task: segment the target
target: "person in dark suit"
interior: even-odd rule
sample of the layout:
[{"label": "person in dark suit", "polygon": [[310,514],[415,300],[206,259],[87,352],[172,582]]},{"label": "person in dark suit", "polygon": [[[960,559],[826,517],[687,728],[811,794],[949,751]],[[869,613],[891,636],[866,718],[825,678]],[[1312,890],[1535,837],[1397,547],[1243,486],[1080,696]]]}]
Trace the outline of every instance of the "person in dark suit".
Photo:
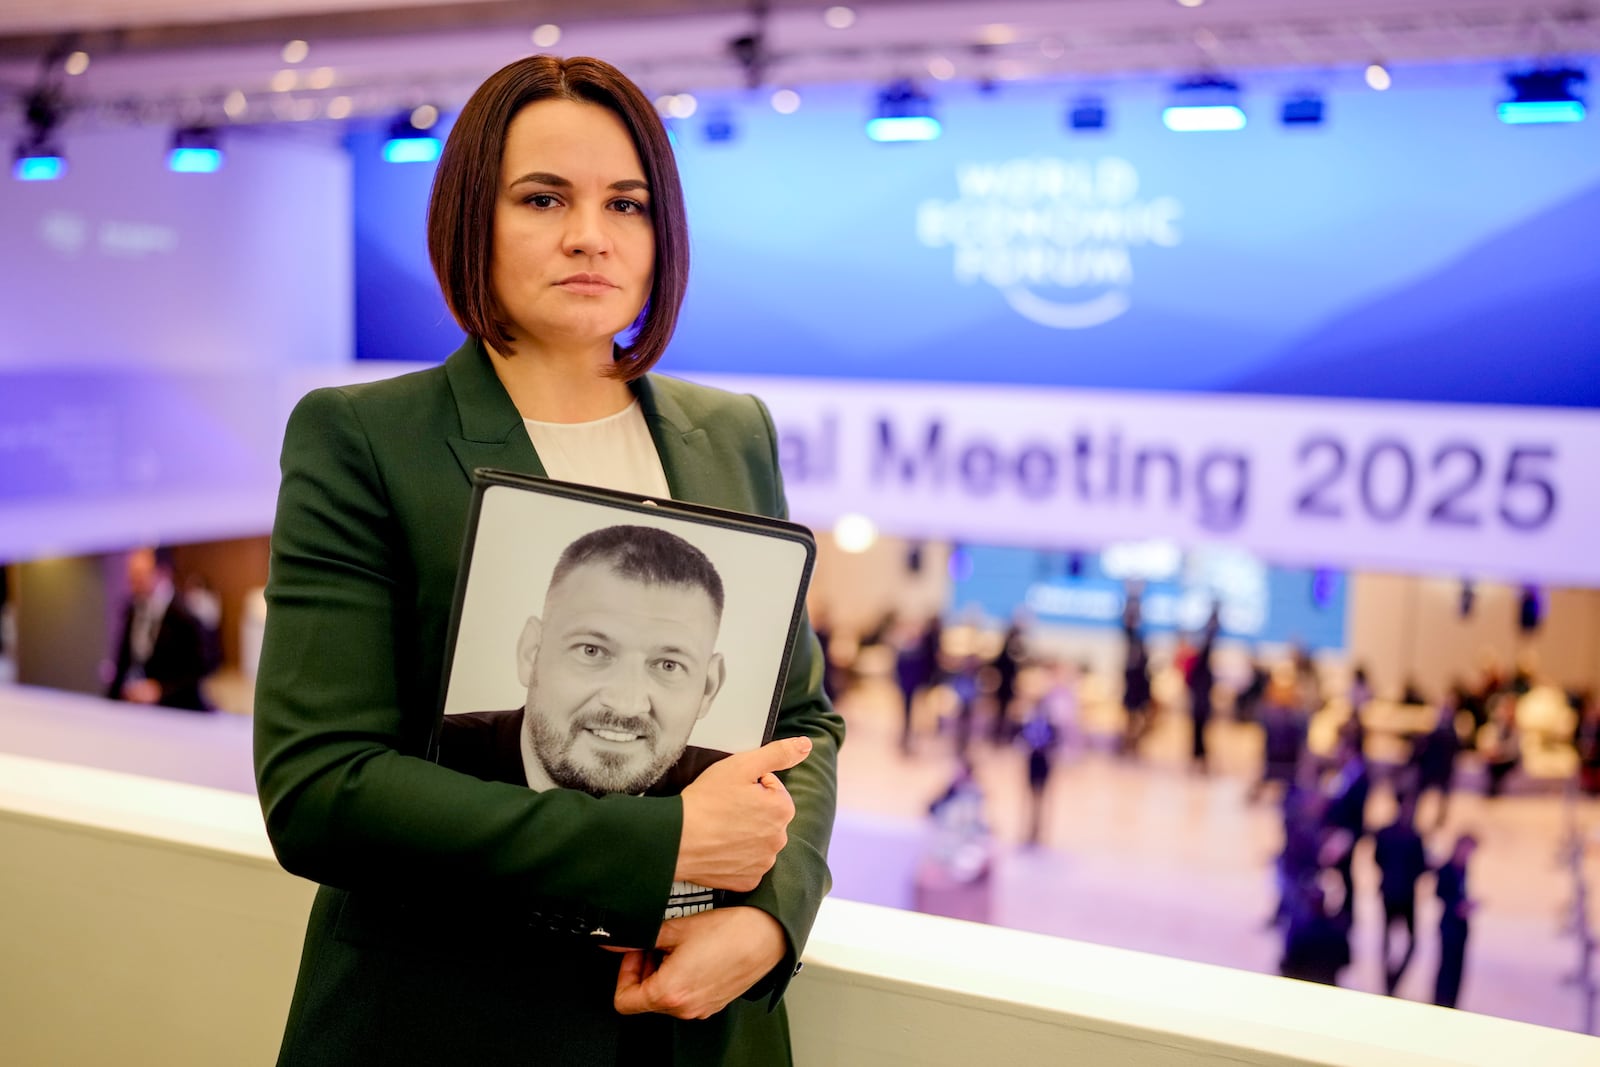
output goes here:
[{"label": "person in dark suit", "polygon": [[130,597],[124,610],[112,675],[106,693],[108,699],[197,711],[212,710],[201,689],[202,680],[216,668],[214,646],[207,628],[190,612],[183,597],[175,592],[171,557],[164,551],[146,547],[130,552],[125,566]]},{"label": "person in dark suit", "polygon": [[[807,625],[794,643],[770,745],[724,758],[672,798],[533,789],[483,780],[430,761],[453,597],[477,468],[490,467],[780,517],[787,515],[772,419],[760,401],[647,373],[669,341],[687,280],[687,228],[672,147],[651,102],[615,68],[595,59],[530,56],[492,75],[462,109],[440,159],[430,204],[428,245],[449,307],[469,337],[441,366],[374,383],[313,391],[297,405],[286,428],[255,709],[255,770],[269,838],[285,869],[319,883],[279,1059],[280,1065],[781,1064],[792,1062],[783,997],[830,881],[827,861],[843,722],[822,693],[823,658]],[[741,894],[738,904],[663,920],[672,886],[680,880]]]},{"label": "person in dark suit", "polygon": [[1476,837],[1468,832],[1458,838],[1449,860],[1438,868],[1436,874],[1436,892],[1441,905],[1440,936],[1440,960],[1437,974],[1434,1004],[1455,1008],[1459,997],[1470,918],[1477,905],[1467,891],[1467,865],[1477,845]]},{"label": "person in dark suit", "polygon": [[1365,809],[1370,790],[1370,779],[1363,751],[1364,734],[1357,723],[1353,729],[1341,729],[1338,745],[1338,762],[1334,774],[1327,787],[1327,802],[1323,817],[1324,832],[1342,831],[1340,837],[1349,841],[1348,847],[1341,850],[1333,864],[1342,882],[1343,896],[1339,906],[1339,915],[1349,924],[1353,918],[1354,899],[1353,880],[1353,852],[1365,833]]},{"label": "person in dark suit", "polygon": [[[526,693],[524,709],[445,716],[441,728],[440,763],[489,780],[515,781],[536,789],[572,788],[600,797],[608,793],[671,795],[693,780],[693,771],[716,761],[710,750],[698,749],[687,765],[683,759],[693,727],[709,712],[727,673],[722,654],[715,650],[725,597],[720,574],[701,550],[669,531],[637,525],[614,525],[590,531],[565,548],[555,566],[540,614],[527,619],[517,644],[517,669]],[[669,792],[654,789],[676,767]],[[473,746],[463,742],[471,718]]]},{"label": "person in dark suit", "polygon": [[[1429,868],[1423,841],[1415,826],[1416,792],[1407,788],[1402,794],[1395,821],[1374,834],[1374,860],[1380,872],[1380,889],[1384,910],[1384,923],[1380,954],[1384,967],[1386,994],[1394,994],[1415,950],[1415,920],[1416,882]],[[1395,925],[1403,926],[1406,938],[1404,950],[1398,960],[1393,960],[1390,948]]]},{"label": "person in dark suit", "polygon": [[1438,801],[1433,822],[1435,829],[1443,827],[1447,817],[1449,801],[1453,785],[1456,761],[1462,746],[1456,725],[1458,706],[1456,694],[1452,690],[1440,706],[1438,720],[1431,731],[1418,737],[1414,743],[1412,760],[1417,774],[1417,797],[1419,805],[1422,795],[1430,791],[1437,791]]},{"label": "person in dark suit", "polygon": [[1214,605],[1202,630],[1191,661],[1185,674],[1192,728],[1192,766],[1203,774],[1209,771],[1206,732],[1213,710],[1213,691],[1215,684],[1215,674],[1212,662],[1216,641],[1221,631],[1220,608]]}]

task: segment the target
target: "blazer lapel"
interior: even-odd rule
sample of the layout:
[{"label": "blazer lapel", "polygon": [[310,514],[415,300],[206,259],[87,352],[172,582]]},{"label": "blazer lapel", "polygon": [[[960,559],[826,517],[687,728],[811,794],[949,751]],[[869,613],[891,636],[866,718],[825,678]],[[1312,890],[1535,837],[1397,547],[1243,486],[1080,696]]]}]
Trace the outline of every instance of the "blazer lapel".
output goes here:
[{"label": "blazer lapel", "polygon": [[723,498],[726,492],[724,472],[704,430],[695,426],[672,393],[672,382],[651,373],[633,381],[632,386],[661,461],[673,499],[717,506],[731,506]]},{"label": "blazer lapel", "polygon": [[476,340],[470,338],[445,362],[445,371],[456,403],[461,429],[461,435],[448,437],[448,443],[469,480],[475,468],[488,467],[544,477],[546,472],[528,436],[521,417],[489,363],[491,357]]}]

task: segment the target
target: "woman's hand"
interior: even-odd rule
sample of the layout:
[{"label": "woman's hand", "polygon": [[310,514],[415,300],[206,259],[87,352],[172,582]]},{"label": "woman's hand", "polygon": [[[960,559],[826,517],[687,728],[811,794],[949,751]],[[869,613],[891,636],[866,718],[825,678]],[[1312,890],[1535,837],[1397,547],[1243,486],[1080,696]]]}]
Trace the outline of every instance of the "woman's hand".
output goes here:
[{"label": "woman's hand", "polygon": [[664,922],[654,950],[629,950],[622,957],[614,1000],[615,1010],[626,1015],[655,1011],[681,1019],[703,1019],[715,1014],[765,976],[784,956],[788,943],[782,927],[771,915],[754,907],[733,907],[706,911]]},{"label": "woman's hand", "polygon": [[812,751],[810,738],[794,737],[774,741],[759,749],[729,756],[703,771],[682,793],[683,814],[681,835],[674,880],[744,892],[753,891],[787,842],[787,827],[796,810],[786,789],[773,772],[796,766]]}]

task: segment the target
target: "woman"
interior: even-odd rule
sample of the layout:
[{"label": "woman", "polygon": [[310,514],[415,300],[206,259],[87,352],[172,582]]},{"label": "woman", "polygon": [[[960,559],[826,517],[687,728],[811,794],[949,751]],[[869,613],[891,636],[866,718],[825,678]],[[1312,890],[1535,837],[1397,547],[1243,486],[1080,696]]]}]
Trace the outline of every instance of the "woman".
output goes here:
[{"label": "woman", "polygon": [[[481,781],[430,763],[443,654],[475,467],[490,466],[780,516],[785,513],[772,421],[760,402],[647,374],[669,341],[686,280],[687,240],[681,193],[666,132],[640,90],[603,61],[534,56],[495,73],[464,107],[440,160],[429,209],[429,250],[448,305],[469,338],[442,366],[371,385],[312,392],[297,406],[286,432],[256,712],[256,771],[269,834],[285,868],[319,882],[280,1064],[785,1063],[790,1055],[781,998],[829,881],[825,858],[834,810],[836,753],[844,727],[822,693],[822,661],[808,629],[792,658],[773,745],[717,763],[677,797],[591,796]],[[669,886],[677,879],[748,893],[743,904],[662,922]]]}]

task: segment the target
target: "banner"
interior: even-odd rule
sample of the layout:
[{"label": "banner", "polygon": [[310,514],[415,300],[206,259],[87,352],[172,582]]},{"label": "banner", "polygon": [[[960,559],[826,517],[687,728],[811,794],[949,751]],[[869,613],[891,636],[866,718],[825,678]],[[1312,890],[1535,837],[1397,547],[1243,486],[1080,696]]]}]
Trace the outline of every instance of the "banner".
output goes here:
[{"label": "banner", "polygon": [[1091,550],[1115,541],[1166,538],[1188,547],[1227,542],[1280,564],[1424,573],[1572,585],[1600,585],[1600,554],[1592,550],[1600,518],[1591,465],[1600,453],[1600,416],[1589,412],[1476,406],[1221,396],[1192,397],[1104,391],[894,382],[857,382],[695,375],[709,384],[759,394],[770,406],[778,428],[788,497],[794,519],[826,529],[843,514],[864,513],[887,532],[981,543]]}]

